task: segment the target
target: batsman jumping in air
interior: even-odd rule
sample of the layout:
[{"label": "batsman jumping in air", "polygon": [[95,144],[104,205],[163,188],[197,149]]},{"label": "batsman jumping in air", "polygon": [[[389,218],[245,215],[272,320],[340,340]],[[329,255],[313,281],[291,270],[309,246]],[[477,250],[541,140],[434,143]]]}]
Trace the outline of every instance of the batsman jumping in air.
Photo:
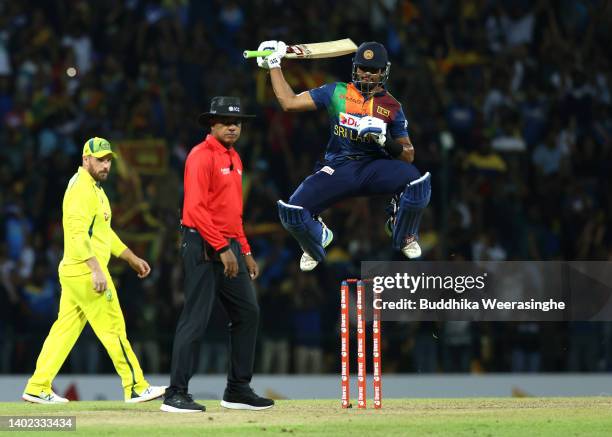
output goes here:
[{"label": "batsman jumping in air", "polygon": [[278,201],[279,217],[285,229],[292,234],[304,251],[300,261],[301,271],[311,271],[325,258],[325,248],[333,241],[333,233],[320,219],[319,214],[338,201],[350,197],[389,194],[394,196],[392,217],[389,222],[394,247],[410,259],[418,258],[421,254],[418,238],[418,229],[423,209],[428,205],[431,193],[430,174],[421,175],[413,163],[414,149],[407,131],[408,124],[400,103],[386,90],[385,84],[389,76],[390,64],[385,46],[376,42],[367,42],[360,45],[353,59],[352,83],[334,82],[296,95],[284,77],[281,68],[281,60],[287,52],[286,44],[281,41],[264,41],[257,50],[273,50],[271,55],[256,58],[260,68],[269,69],[274,93],[284,111],[306,111],[326,109],[330,118],[331,137],[327,145],[324,161],[315,167],[315,172],[304,180],[287,202]]}]

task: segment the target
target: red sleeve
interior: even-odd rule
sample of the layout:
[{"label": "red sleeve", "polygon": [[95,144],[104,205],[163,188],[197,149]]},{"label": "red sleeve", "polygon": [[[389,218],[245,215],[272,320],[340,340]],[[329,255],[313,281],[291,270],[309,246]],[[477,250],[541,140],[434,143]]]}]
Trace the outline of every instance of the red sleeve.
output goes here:
[{"label": "red sleeve", "polygon": [[246,237],[244,230],[244,228],[242,222],[242,218],[241,220],[241,225],[239,234],[237,238],[237,239],[241,247],[241,251],[243,255],[244,254],[251,252],[251,249]]},{"label": "red sleeve", "polygon": [[189,217],[190,222],[193,222],[195,227],[206,241],[217,250],[227,246],[228,242],[214,225],[207,207],[209,199],[209,191],[211,180],[212,156],[205,153],[199,153],[196,155],[191,156],[192,162],[188,159],[185,169],[184,184],[184,211]]}]

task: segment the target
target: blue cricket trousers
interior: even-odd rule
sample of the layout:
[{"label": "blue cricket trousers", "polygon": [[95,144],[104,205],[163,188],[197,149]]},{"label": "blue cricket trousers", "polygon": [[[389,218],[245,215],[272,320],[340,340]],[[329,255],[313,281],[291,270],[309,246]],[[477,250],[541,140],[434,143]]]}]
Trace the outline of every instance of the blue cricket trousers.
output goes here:
[{"label": "blue cricket trousers", "polygon": [[414,165],[395,159],[378,159],[363,158],[353,160],[349,159],[338,164],[322,162],[317,164],[315,172],[304,180],[289,199],[290,204],[304,207],[314,215],[317,215],[332,205],[345,198],[386,194],[392,195],[399,194],[403,191],[408,183],[420,177],[420,173]]}]

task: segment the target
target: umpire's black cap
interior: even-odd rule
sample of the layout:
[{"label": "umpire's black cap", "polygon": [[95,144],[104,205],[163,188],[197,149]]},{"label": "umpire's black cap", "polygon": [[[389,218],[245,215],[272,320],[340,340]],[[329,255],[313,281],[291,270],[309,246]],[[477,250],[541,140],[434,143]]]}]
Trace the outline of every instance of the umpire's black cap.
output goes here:
[{"label": "umpire's black cap", "polygon": [[198,120],[201,125],[206,127],[209,126],[210,119],[221,117],[228,117],[242,119],[254,118],[256,115],[246,114],[242,111],[239,97],[223,96],[217,96],[212,98],[209,112],[203,113],[199,115]]},{"label": "umpire's black cap", "polygon": [[353,63],[358,66],[382,69],[386,68],[388,64],[388,56],[386,48],[381,43],[375,42],[364,42],[359,46],[353,59]]}]

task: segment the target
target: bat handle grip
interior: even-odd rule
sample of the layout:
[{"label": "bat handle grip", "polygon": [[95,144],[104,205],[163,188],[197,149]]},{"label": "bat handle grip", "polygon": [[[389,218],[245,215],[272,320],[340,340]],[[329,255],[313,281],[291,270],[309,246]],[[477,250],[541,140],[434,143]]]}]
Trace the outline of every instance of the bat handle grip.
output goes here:
[{"label": "bat handle grip", "polygon": [[255,50],[245,50],[243,53],[243,57],[246,59],[258,57],[265,57],[273,53],[273,51],[271,50],[263,50],[259,51]]}]

